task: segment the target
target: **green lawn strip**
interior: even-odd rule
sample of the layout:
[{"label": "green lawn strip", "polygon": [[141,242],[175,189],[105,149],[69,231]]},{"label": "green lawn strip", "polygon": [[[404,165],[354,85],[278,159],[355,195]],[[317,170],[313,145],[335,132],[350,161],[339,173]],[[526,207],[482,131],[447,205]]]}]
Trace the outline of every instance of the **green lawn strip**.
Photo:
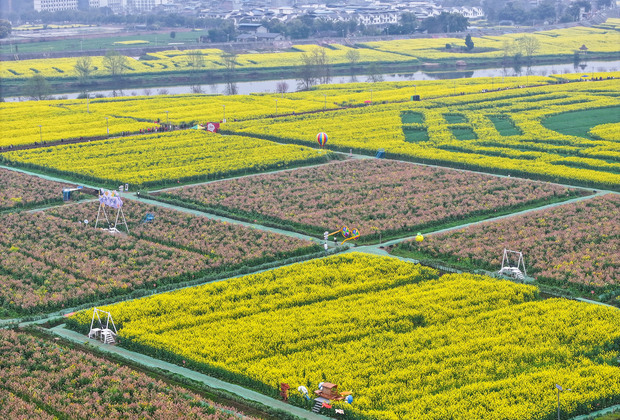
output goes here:
[{"label": "green lawn strip", "polygon": [[571,135],[594,140],[597,140],[589,134],[589,130],[593,127],[603,124],[620,122],[620,106],[591,109],[566,112],[550,116],[542,120],[542,124],[547,128],[566,135]]},{"label": "green lawn strip", "polygon": [[420,127],[412,127],[403,125],[403,131],[405,138],[406,142],[416,143],[421,142],[425,142],[429,141],[429,137],[426,128]]},{"label": "green lawn strip", "polygon": [[498,132],[503,136],[509,136],[520,135],[523,133],[515,127],[513,120],[507,116],[501,115],[503,116],[497,115],[490,115],[486,117],[488,117],[494,125]]},{"label": "green lawn strip", "polygon": [[478,138],[473,128],[465,126],[459,125],[453,126],[448,126],[450,130],[457,140],[474,140]]},{"label": "green lawn strip", "polygon": [[403,112],[402,114],[401,112],[401,117],[403,124],[423,124],[424,122],[423,116],[421,113],[415,112]]},{"label": "green lawn strip", "polygon": [[[379,239],[383,242],[394,239],[406,237],[418,232],[428,232],[445,229],[514,213],[537,208],[545,205],[563,202],[579,196],[590,195],[590,192],[576,190],[572,195],[563,197],[552,197],[514,207],[497,209],[493,209],[461,219],[441,220],[418,225],[408,226],[404,229],[384,231],[372,233],[363,232],[360,238],[354,241],[346,242],[352,245],[364,245],[379,244]],[[323,239],[324,227],[303,224],[277,218],[272,216],[220,206],[209,206],[195,201],[181,199],[167,192],[163,192],[155,195],[145,193],[145,197],[157,201],[242,221],[254,223],[299,233]]]},{"label": "green lawn strip", "polygon": [[[88,37],[58,40],[51,40],[42,42],[11,44],[13,45],[5,44],[0,48],[0,53],[6,54],[17,53],[31,53],[61,51],[75,51],[102,50],[100,55],[105,55],[105,49],[134,49],[138,50],[148,47],[156,47],[165,48],[170,50],[174,49],[176,45],[181,44],[185,47],[191,45],[201,48],[197,41],[201,35],[208,36],[208,31],[175,31],[175,38],[170,38],[170,32],[162,33],[147,33],[125,36],[116,36],[112,35],[92,38]],[[147,44],[115,44],[115,42],[130,41],[135,40],[149,41]],[[17,52],[14,50],[17,46]]]},{"label": "green lawn strip", "polygon": [[401,113],[402,127],[406,142],[416,143],[429,141],[428,133],[426,128],[423,124],[424,120],[422,113],[406,111]]},{"label": "green lawn strip", "polygon": [[443,115],[448,124],[461,124],[466,123],[468,122],[467,118],[463,115],[459,114],[445,114]]}]

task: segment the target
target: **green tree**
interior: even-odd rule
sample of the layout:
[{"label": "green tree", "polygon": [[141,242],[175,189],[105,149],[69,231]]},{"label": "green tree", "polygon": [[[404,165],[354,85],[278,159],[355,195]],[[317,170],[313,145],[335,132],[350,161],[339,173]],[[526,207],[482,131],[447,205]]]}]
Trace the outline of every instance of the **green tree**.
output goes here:
[{"label": "green tree", "polygon": [[373,62],[374,63],[371,63],[367,70],[367,82],[369,83],[373,83],[382,82],[383,80],[382,70],[381,69],[377,63]]},{"label": "green tree", "polygon": [[12,28],[11,23],[7,20],[0,20],[0,39],[5,38],[9,36],[12,30]]},{"label": "green tree", "polygon": [[532,63],[533,57],[540,49],[540,41],[535,37],[530,35],[526,35],[518,39],[518,43],[520,51],[523,51],[524,55],[528,58],[528,64],[531,65]]},{"label": "green tree", "polygon": [[205,62],[203,54],[198,50],[193,50],[187,53],[188,64],[187,64],[191,71],[192,75],[193,84],[191,85],[191,89],[192,93],[203,93],[202,89],[198,83],[200,78],[198,77],[201,69],[205,66]]},{"label": "green tree", "polygon": [[511,21],[517,23],[521,23],[530,18],[523,8],[519,5],[515,5],[514,2],[507,2],[503,9],[498,11],[497,16],[498,20],[503,21],[501,20]]},{"label": "green tree", "polygon": [[465,44],[467,48],[468,51],[471,51],[474,47],[474,43],[470,34],[467,34],[466,38],[465,39]]},{"label": "green tree", "polygon": [[512,41],[505,39],[502,44],[503,60],[503,65],[506,66],[509,58],[518,48],[516,46],[514,41]]},{"label": "green tree", "polygon": [[423,21],[420,29],[425,30],[429,33],[464,32],[469,25],[468,19],[460,14],[456,13],[452,13],[442,12],[440,15],[428,18]]},{"label": "green tree", "polygon": [[555,20],[556,16],[556,8],[555,3],[549,0],[546,0],[531,11],[532,18],[543,20]]},{"label": "green tree", "polygon": [[237,61],[237,55],[232,52],[226,52],[221,55],[223,61],[224,67],[224,77],[226,84],[226,93],[230,95],[237,94],[238,90],[235,80],[236,74],[235,76]]},{"label": "green tree", "polygon": [[577,0],[579,1],[572,2],[570,6],[566,11],[565,14],[566,17],[573,21],[578,21],[580,18],[580,14],[582,7],[586,13],[591,10],[591,3],[586,0]]},{"label": "green tree", "polygon": [[187,55],[188,63],[187,64],[194,73],[205,67],[205,62],[204,57],[201,51],[197,50],[193,50],[189,52],[188,51]]},{"label": "green tree", "polygon": [[329,63],[325,48],[317,47],[307,53],[302,53],[301,58],[300,56],[301,61],[298,72],[298,88],[301,90],[306,90],[318,83],[327,84],[331,79],[331,75]]},{"label": "green tree", "polygon": [[314,62],[317,74],[317,78],[320,84],[327,84],[331,79],[331,70],[329,64],[329,57],[327,56],[326,49],[320,47],[316,47],[312,52]]},{"label": "green tree", "polygon": [[417,26],[417,19],[414,13],[408,12],[403,12],[400,16],[399,22],[402,28],[402,33],[412,33],[416,30]]},{"label": "green tree", "polygon": [[299,18],[296,18],[287,23],[286,28],[286,35],[292,39],[303,39],[308,38],[313,28]]},{"label": "green tree", "polygon": [[359,63],[360,59],[360,52],[356,49],[349,49],[345,55],[348,61],[352,72],[357,64]]},{"label": "green tree", "polygon": [[90,56],[85,56],[77,59],[77,60],[74,66],[74,69],[77,74],[79,84],[83,86],[87,85],[90,81],[90,77],[93,71],[92,60]]},{"label": "green tree", "polygon": [[28,79],[24,87],[24,90],[27,96],[32,99],[37,100],[42,100],[46,99],[49,95],[51,90],[49,84],[45,78],[41,74],[37,74]]},{"label": "green tree", "polygon": [[314,64],[313,59],[311,54],[305,52],[301,54],[300,59],[301,62],[298,68],[297,76],[298,88],[300,90],[307,90],[311,87],[317,83],[316,78],[316,72],[314,68]]},{"label": "green tree", "polygon": [[111,76],[116,77],[122,77],[123,73],[125,72],[125,68],[127,64],[127,59],[125,56],[121,55],[115,50],[108,50],[105,55],[103,59],[103,63],[105,67],[109,70]]}]

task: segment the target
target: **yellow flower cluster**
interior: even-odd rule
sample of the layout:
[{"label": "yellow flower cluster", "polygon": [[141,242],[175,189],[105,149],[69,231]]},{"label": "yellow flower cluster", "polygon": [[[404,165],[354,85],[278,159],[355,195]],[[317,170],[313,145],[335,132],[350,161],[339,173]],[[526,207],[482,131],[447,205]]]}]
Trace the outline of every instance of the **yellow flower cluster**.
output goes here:
[{"label": "yellow flower cluster", "polygon": [[[612,141],[617,141],[620,136],[620,122],[616,123],[604,124],[593,127],[590,131],[590,134],[595,137],[600,139]],[[616,151],[614,155],[619,161],[620,154],[619,156],[620,151]]]},{"label": "yellow flower cluster", "polygon": [[[166,95],[96,99],[90,101],[90,108],[101,113],[131,117],[136,119],[153,121],[158,119],[162,122],[168,121],[174,124],[185,122],[219,122],[225,117],[227,121],[256,119],[276,115],[276,105],[278,115],[298,113],[322,109],[323,103],[318,103],[318,98],[325,99],[321,94],[315,94],[315,101],[298,98],[296,94],[286,94],[284,95],[245,95],[223,96],[191,95]],[[66,104],[69,109],[85,109],[85,100],[79,102],[73,101]]]},{"label": "yellow flower cluster", "polygon": [[[354,48],[359,54],[359,63],[380,63],[385,64],[403,62],[415,63],[442,60],[459,60],[496,59],[508,54],[512,55],[518,51],[518,40],[526,35],[534,37],[541,45],[535,56],[564,55],[571,55],[586,42],[589,53],[615,53],[620,42],[620,31],[607,27],[593,28],[578,27],[526,34],[521,33],[473,38],[474,44],[484,52],[464,53],[444,49],[447,42],[456,45],[464,45],[463,40],[458,38],[440,38],[408,39],[358,44],[354,47],[339,45],[332,45],[325,47],[302,45],[294,46],[292,51],[283,52],[240,54],[235,57],[236,66],[241,69],[284,67],[288,68],[300,65],[302,61],[302,54],[312,53],[313,49],[320,48],[331,64],[344,65],[351,63],[346,54]],[[216,49],[190,50],[149,53],[151,60],[138,60],[128,56],[127,74],[133,75],[198,70],[192,67],[192,55],[197,51],[202,57],[200,68],[207,70],[223,69],[225,65],[224,52]],[[0,62],[0,77],[9,79],[30,77],[37,73],[46,77],[63,78],[75,78],[76,74],[73,68],[77,58],[55,59],[18,60]],[[104,76],[109,74],[103,63],[103,57],[92,57],[95,69],[93,76]],[[121,43],[134,43],[137,41],[122,41]]]},{"label": "yellow flower cluster", "polygon": [[225,118],[229,121],[254,119],[275,116],[277,106],[277,115],[300,113],[322,109],[324,97],[319,93],[302,98],[294,94],[276,95],[249,95],[225,96],[187,95],[107,98],[103,99],[89,99],[67,100],[13,102],[0,103],[0,110],[3,116],[0,122],[0,129],[4,134],[0,140],[0,147],[12,145],[30,144],[43,141],[48,142],[73,138],[106,136],[109,128],[109,136],[116,136],[124,132],[134,133],[160,125],[156,121],[172,123],[170,124],[217,122]]},{"label": "yellow flower cluster", "polygon": [[[186,360],[198,368],[247,385],[273,389],[285,381],[294,389],[303,384],[312,392],[320,382],[329,381],[353,392],[354,402],[344,408],[370,418],[391,419],[487,418],[544,419],[554,414],[556,382],[574,391],[563,396],[563,412],[574,415],[600,404],[612,405],[620,397],[620,373],[616,364],[620,349],[619,310],[565,300],[537,300],[537,288],[470,274],[447,275],[439,278],[437,271],[391,258],[354,253],[293,265],[266,272],[109,306],[125,345],[177,361]],[[72,316],[79,324],[88,325],[93,311],[84,311]]]},{"label": "yellow flower cluster", "polygon": [[[600,81],[549,84],[521,89],[513,87],[527,84],[526,78],[522,77],[517,80],[507,80],[512,89],[503,89],[500,80],[468,80],[407,84],[374,84],[372,92],[360,92],[358,85],[332,89],[326,88],[317,91],[333,94],[329,99],[334,102],[343,101],[347,98],[374,98],[396,100],[398,95],[405,98],[414,92],[437,92],[450,96],[416,102],[396,103],[300,116],[291,116],[279,119],[277,125],[258,124],[254,120],[229,124],[228,130],[240,134],[262,135],[266,138],[313,142],[312,132],[324,131],[329,135],[328,147],[372,153],[381,148],[386,150],[388,157],[402,157],[424,162],[452,165],[497,172],[533,176],[539,178],[616,189],[620,184],[620,173],[618,133],[615,129],[620,101],[616,93],[620,87],[620,80],[604,78]],[[557,132],[566,128],[561,125],[552,130],[545,125],[548,117],[576,111],[575,124],[598,125],[578,113],[598,108],[612,126],[593,129],[593,136],[599,140]],[[428,138],[424,140],[409,135],[403,128],[425,132]],[[418,115],[418,121],[413,124],[406,122],[408,115]],[[558,79],[547,77],[547,84]],[[582,130],[585,136],[591,126]],[[467,95],[459,95],[461,91],[471,93]]]},{"label": "yellow flower cluster", "polygon": [[494,36],[472,37],[475,47],[484,51],[471,54],[463,53],[455,53],[444,48],[447,43],[455,45],[464,45],[463,40],[459,38],[407,39],[364,43],[363,46],[385,52],[408,54],[421,60],[434,60],[457,59],[467,60],[471,58],[498,58],[520,52],[524,55],[524,51],[519,48],[518,40],[525,36],[530,36],[537,40],[540,46],[535,55],[542,56],[562,54],[568,55],[572,54],[585,44],[590,52],[617,52],[620,41],[620,33],[614,29],[587,27],[575,27],[548,31],[537,32],[529,34],[516,33]]},{"label": "yellow flower cluster", "polygon": [[38,142],[48,142],[85,137],[107,136],[108,129],[111,136],[118,135],[124,132],[135,132],[153,126],[153,124],[141,121],[137,121],[130,115],[123,117],[101,108],[97,110],[92,106],[87,110],[86,100],[82,101],[44,101],[6,102],[0,104],[0,112],[3,116],[0,120],[0,130],[3,134],[0,138],[0,147],[13,146]]},{"label": "yellow flower cluster", "polygon": [[67,174],[77,174],[84,179],[99,182],[129,183],[136,186],[159,185],[165,181],[214,179],[227,175],[251,173],[312,162],[323,162],[330,158],[330,154],[303,146],[283,145],[259,139],[235,136],[224,136],[196,130],[182,131],[112,139],[44,148],[7,152],[2,156],[6,161]]}]

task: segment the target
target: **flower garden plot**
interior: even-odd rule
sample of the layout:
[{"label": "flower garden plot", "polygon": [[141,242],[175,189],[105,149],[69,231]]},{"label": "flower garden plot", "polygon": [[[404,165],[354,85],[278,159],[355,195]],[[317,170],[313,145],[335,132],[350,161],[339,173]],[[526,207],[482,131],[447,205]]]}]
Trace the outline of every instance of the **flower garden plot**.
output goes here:
[{"label": "flower garden plot", "polygon": [[[218,221],[137,201],[125,201],[124,210],[131,236],[160,244],[201,254],[210,257],[210,267],[229,267],[241,264],[255,265],[296,256],[301,256],[321,249],[318,245],[312,242],[283,235],[245,227],[241,225]],[[97,209],[96,205],[86,203],[66,208],[62,207],[48,210],[47,213],[77,223],[86,218],[92,222],[96,219]],[[148,214],[152,215],[152,220],[147,221]]]},{"label": "flower garden plot", "polygon": [[534,276],[541,282],[564,286],[574,286],[586,292],[618,289],[620,266],[620,226],[618,222],[620,215],[620,195],[608,194],[603,196],[487,223],[479,224],[447,233],[427,236],[422,243],[407,242],[396,246],[396,252],[413,251],[421,256],[442,259],[458,264],[465,264],[470,268],[479,267],[495,271],[500,270],[503,248],[524,252],[528,275]]},{"label": "flower garden plot", "polygon": [[86,101],[73,100],[59,101],[46,101],[6,102],[0,104],[0,113],[3,117],[0,121],[0,129],[2,133],[0,140],[0,148],[6,151],[8,146],[14,146],[37,143],[93,137],[103,137],[107,135],[117,136],[124,132],[131,132],[136,133],[140,130],[155,126],[151,119],[138,121],[131,115],[123,116],[112,113],[104,108],[96,110],[91,106],[87,112]]},{"label": "flower garden plot", "polygon": [[26,418],[48,419],[69,418],[89,418],[122,419],[132,418],[151,419],[204,419],[217,420],[249,419],[233,409],[216,404],[186,389],[150,377],[145,374],[78,350],[71,349],[47,340],[8,330],[0,330],[0,412],[9,419]]},{"label": "flower garden plot", "polygon": [[18,172],[13,171],[0,168],[0,210],[20,208],[52,203],[58,203],[62,202],[62,189],[70,187],[70,185],[48,180]]},{"label": "flower garden plot", "polygon": [[[118,324],[122,345],[179,363],[185,360],[191,367],[277,396],[280,382],[288,383],[292,390],[303,384],[311,392],[323,381],[339,384],[339,389],[353,391],[353,405],[336,403],[333,408],[343,408],[350,418],[395,419],[479,419],[483,418],[552,419],[556,408],[555,382],[575,391],[563,395],[563,411],[572,415],[591,411],[597,404],[605,406],[620,402],[620,374],[616,360],[620,353],[620,310],[559,299],[537,301],[537,288],[470,274],[448,275],[439,278],[435,270],[390,258],[354,253],[288,266],[262,273],[108,306]],[[71,323],[88,328],[92,311],[82,311],[71,318]],[[289,400],[304,404],[297,392]]]},{"label": "flower garden plot", "polygon": [[359,229],[363,236],[378,239],[380,231],[383,237],[404,235],[420,229],[438,226],[476,216],[492,215],[524,206],[577,195],[577,191],[547,184],[423,166],[393,161],[364,159],[338,163],[218,182],[163,191],[158,198],[187,204],[212,211],[225,212],[241,218],[279,225],[321,237],[325,230],[334,231],[343,226]]},{"label": "flower garden plot", "polygon": [[[601,114],[616,109],[620,104],[617,94],[620,84],[619,78],[592,82],[579,82],[460,95],[450,92],[451,83],[443,82],[446,97],[406,103],[379,105],[300,116],[279,117],[278,124],[264,125],[252,120],[227,124],[226,132],[250,135],[286,142],[312,145],[316,141],[310,133],[325,132],[330,137],[326,148],[346,152],[353,151],[374,156],[378,149],[384,149],[387,157],[517,176],[605,189],[620,189],[620,143],[616,140],[617,134],[595,140],[561,133],[545,127],[543,120],[553,115],[596,108]],[[461,114],[468,122],[455,124],[462,129],[474,131],[475,140],[459,140],[446,120],[445,114]],[[493,122],[497,115],[512,119],[520,135],[503,136]],[[423,123],[404,123],[402,117],[409,112],[424,114]],[[409,133],[420,134],[425,130],[430,140]],[[471,82],[476,89],[489,86]],[[612,117],[620,118],[618,113],[611,113]]]},{"label": "flower garden plot", "polygon": [[[204,218],[192,217],[170,210],[158,209],[151,224],[139,225],[139,221],[154,208],[128,201],[122,208],[135,227],[130,235],[121,234],[113,235],[93,227],[98,203],[84,203],[52,210],[48,213],[11,214],[0,216],[0,306],[20,313],[30,313],[95,301],[110,297],[126,295],[137,289],[153,289],[159,286],[221,276],[228,271],[245,266],[256,265],[281,258],[309,253],[318,248],[310,242],[208,220]],[[88,226],[78,221],[89,219]]]},{"label": "flower garden plot", "polygon": [[282,145],[269,141],[237,136],[223,136],[216,134],[188,130],[178,132],[163,133],[30,150],[7,152],[0,157],[9,162],[71,177],[116,186],[127,183],[133,187],[162,185],[174,183],[206,180],[328,161],[334,155],[302,146]]}]

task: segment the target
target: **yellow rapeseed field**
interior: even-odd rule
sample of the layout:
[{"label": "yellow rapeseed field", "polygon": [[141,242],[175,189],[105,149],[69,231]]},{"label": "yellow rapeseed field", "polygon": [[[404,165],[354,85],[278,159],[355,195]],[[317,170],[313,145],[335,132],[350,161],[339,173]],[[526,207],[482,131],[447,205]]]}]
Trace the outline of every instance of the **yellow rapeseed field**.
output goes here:
[{"label": "yellow rapeseed field", "polygon": [[[289,266],[262,273],[104,307],[114,315],[123,345],[274,394],[282,381],[291,385],[291,395],[301,384],[312,392],[320,382],[330,381],[353,393],[353,404],[338,403],[334,406],[367,419],[479,419],[483,418],[548,419],[556,410],[555,383],[573,389],[562,396],[563,413],[573,415],[588,412],[601,403],[606,406],[620,402],[620,372],[616,364],[620,351],[619,310],[561,299],[537,300],[537,288],[470,274],[438,276],[437,271],[391,258],[354,253]],[[86,310],[73,316],[72,322],[88,327],[93,311]]]}]

